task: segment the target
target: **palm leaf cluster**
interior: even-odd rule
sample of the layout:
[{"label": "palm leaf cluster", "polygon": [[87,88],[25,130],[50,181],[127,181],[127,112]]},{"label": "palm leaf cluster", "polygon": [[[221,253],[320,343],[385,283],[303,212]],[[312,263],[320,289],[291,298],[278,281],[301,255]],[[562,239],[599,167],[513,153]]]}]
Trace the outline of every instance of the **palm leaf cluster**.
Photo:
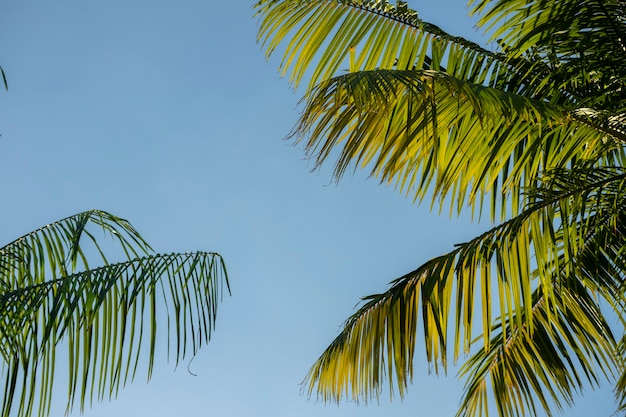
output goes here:
[{"label": "palm leaf cluster", "polygon": [[[198,348],[209,340],[214,329],[217,305],[228,284],[225,267],[219,254],[203,252],[157,255],[127,221],[102,211],[88,211],[45,226],[0,248],[0,350],[5,388],[1,416],[46,416],[50,411],[53,391],[57,397],[61,391],[54,390],[55,370],[62,352],[67,354],[67,402],[68,412],[76,402],[82,407],[87,403],[115,396],[120,388],[134,378],[139,369],[146,369],[149,379],[158,351],[157,340],[168,340],[167,354],[177,362],[187,355],[195,355]],[[111,263],[105,253],[120,255],[122,262]],[[61,342],[65,348],[58,350]]]},{"label": "palm leaf cluster", "polygon": [[594,387],[604,380],[614,381],[619,409],[626,408],[624,313],[626,167],[626,2],[619,0],[473,0],[470,5],[480,27],[492,35],[489,48],[452,35],[424,20],[404,2],[391,3],[385,0],[259,0],[254,7],[260,22],[258,38],[270,56],[282,47],[280,70],[297,87],[306,79],[303,113],[291,134],[317,166],[332,163],[336,180],[354,169],[364,168],[381,181],[392,185],[419,203],[427,199],[440,208],[449,205],[451,215],[468,209],[476,216],[490,217],[491,229],[394,281],[386,292],[367,297],[336,338],[315,363],[304,382],[307,390],[327,401],[376,399],[387,386],[403,395],[413,376],[413,361],[418,340],[424,341],[427,361],[446,370],[449,358],[465,360],[459,373],[467,383],[458,414],[464,416],[486,415],[494,406],[501,417],[551,414],[572,404],[585,387]]}]

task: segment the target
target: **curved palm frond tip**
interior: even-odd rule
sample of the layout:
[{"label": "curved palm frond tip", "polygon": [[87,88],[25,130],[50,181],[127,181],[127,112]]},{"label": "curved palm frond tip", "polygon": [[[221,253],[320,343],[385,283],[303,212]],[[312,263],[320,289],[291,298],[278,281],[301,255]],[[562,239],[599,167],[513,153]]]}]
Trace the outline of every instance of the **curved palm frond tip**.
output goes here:
[{"label": "curved palm frond tip", "polygon": [[[225,290],[229,291],[226,269],[221,257],[218,253],[201,252],[170,254],[153,254],[151,248],[127,221],[102,211],[87,211],[48,225],[10,243],[0,249],[0,353],[4,362],[5,389],[1,415],[46,416],[50,413],[58,344],[66,345],[69,365],[68,412],[77,401],[82,409],[86,403],[113,397],[143,367],[150,379],[157,351],[157,332],[166,334],[168,341],[168,354],[177,362],[189,354],[194,355],[202,344],[208,342],[214,329],[218,303]],[[122,255],[122,262],[111,263],[104,254],[111,251]],[[98,261],[102,266],[91,269],[88,260]],[[108,236],[111,242],[102,242]]]},{"label": "curved palm frond tip", "polygon": [[8,84],[6,75],[2,67],[0,65],[0,74],[2,77],[3,83],[6,90],[8,90]]},{"label": "curved palm frond tip", "polygon": [[[430,197],[433,204],[449,204],[451,213],[469,210],[479,215],[487,208],[492,224],[491,229],[447,254],[434,259],[394,282],[386,292],[367,298],[309,372],[305,383],[310,394],[318,394],[323,400],[365,399],[381,395],[385,383],[403,395],[413,376],[414,351],[422,330],[428,362],[445,367],[450,352],[456,361],[472,354],[459,371],[467,386],[458,414],[469,417],[486,414],[493,403],[501,417],[547,414],[572,404],[586,386],[595,386],[605,379],[615,381],[618,406],[626,410],[626,343],[613,336],[625,332],[625,256],[626,76],[625,58],[626,4],[623,0],[545,2],[540,0],[476,0],[469,3],[481,26],[493,34],[488,49],[451,34],[423,20],[402,1],[392,4],[385,0],[259,0],[254,8],[260,21],[258,39],[270,56],[283,48],[280,70],[297,87],[305,83],[304,110],[291,135],[317,166],[332,163],[336,180],[352,168],[367,168],[379,180],[392,184],[418,202]],[[619,325],[609,327],[607,315],[617,317]]]}]

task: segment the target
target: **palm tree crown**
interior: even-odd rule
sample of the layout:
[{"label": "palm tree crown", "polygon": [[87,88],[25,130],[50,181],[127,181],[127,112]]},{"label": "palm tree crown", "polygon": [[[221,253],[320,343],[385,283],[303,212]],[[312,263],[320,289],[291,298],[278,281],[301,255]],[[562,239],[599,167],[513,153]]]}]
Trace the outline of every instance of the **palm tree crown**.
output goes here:
[{"label": "palm tree crown", "polygon": [[450,204],[451,213],[467,209],[477,216],[488,214],[493,226],[483,234],[393,281],[385,293],[368,296],[309,372],[305,386],[325,400],[339,400],[345,395],[364,400],[380,395],[386,382],[402,396],[413,375],[413,363],[419,328],[423,332],[428,362],[446,368],[449,355],[455,360],[469,354],[459,373],[467,381],[459,416],[483,416],[493,401],[500,417],[535,415],[542,409],[549,414],[571,403],[586,385],[596,386],[604,377],[614,380],[620,409],[626,408],[625,344],[607,323],[606,311],[624,323],[624,263],[626,180],[626,4],[623,0],[564,1],[520,0],[472,0],[472,13],[480,17],[477,25],[491,32],[495,47],[489,50],[424,21],[402,1],[392,4],[385,0],[259,0],[254,7],[260,20],[259,39],[269,55],[285,44],[280,69],[296,87],[308,78],[302,116],[291,134],[317,166],[331,160],[337,180],[351,168],[360,166],[419,202],[428,197],[436,205]]}]

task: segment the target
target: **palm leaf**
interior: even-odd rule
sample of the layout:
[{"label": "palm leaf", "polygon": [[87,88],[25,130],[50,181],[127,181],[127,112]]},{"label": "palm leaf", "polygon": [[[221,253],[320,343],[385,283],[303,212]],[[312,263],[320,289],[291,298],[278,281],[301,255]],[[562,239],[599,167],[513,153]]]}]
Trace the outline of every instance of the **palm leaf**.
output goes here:
[{"label": "palm leaf", "polygon": [[[534,292],[531,311],[532,319],[525,317],[496,324],[490,331],[495,334],[488,346],[477,351],[461,368],[459,376],[466,378],[466,391],[458,416],[488,415],[488,393],[494,398],[500,416],[538,415],[536,400],[550,416],[553,406],[562,411],[562,398],[566,405],[573,405],[575,394],[581,394],[586,383],[597,387],[601,376],[615,378],[615,370],[622,368],[620,357],[624,354],[617,355],[614,337],[599,306],[599,296],[623,318],[625,300],[623,292],[624,250],[622,242],[626,231],[626,219],[623,212],[600,210],[591,234],[587,236],[584,248],[574,261],[573,276],[561,275],[552,280],[554,301],[548,304],[546,295],[541,286]],[[535,323],[535,331],[530,331],[528,323]]]},{"label": "palm leaf", "polygon": [[[544,392],[547,386],[551,398],[564,397],[567,403],[582,383],[568,354],[574,352],[578,365],[593,383],[597,380],[595,366],[609,376],[614,366],[614,343],[610,331],[591,296],[605,296],[618,308],[615,297],[621,272],[618,268],[596,278],[599,264],[590,261],[603,258],[590,256],[606,246],[606,239],[612,235],[612,247],[621,251],[622,234],[612,233],[617,224],[623,229],[621,208],[626,200],[626,174],[621,168],[586,170],[586,177],[581,170],[562,171],[545,178],[546,185],[528,193],[528,207],[519,215],[467,243],[461,244],[451,253],[431,260],[414,271],[394,281],[390,289],[382,294],[367,297],[364,304],[345,324],[343,330],[313,366],[307,377],[309,394],[315,392],[324,400],[339,400],[346,394],[357,400],[380,396],[386,377],[392,390],[396,387],[402,396],[413,375],[413,354],[416,347],[418,320],[422,322],[427,359],[431,364],[447,366],[447,351],[453,348],[455,361],[473,346],[475,332],[483,332],[483,351],[475,356],[463,370],[463,375],[473,371],[462,411],[465,415],[481,415],[487,406],[486,377],[492,377],[492,395],[498,400],[500,416],[511,416],[536,409],[533,396],[538,395],[541,404],[549,410]],[[481,313],[481,325],[477,328],[473,318],[476,311]],[[539,365],[548,366],[542,374],[534,368]],[[530,270],[532,254],[537,268]],[[615,193],[615,199],[608,198],[606,193]],[[500,317],[493,322],[494,313],[500,313]],[[568,280],[554,279],[561,274]],[[499,329],[494,337],[491,332]]]},{"label": "palm leaf", "polygon": [[626,96],[624,92],[624,68],[622,64],[626,55],[626,23],[623,18],[626,13],[626,3],[621,0],[588,1],[572,0],[553,2],[526,0],[473,0],[473,13],[480,16],[479,26],[493,29],[492,39],[497,39],[510,57],[533,55],[548,72],[543,72],[551,90],[564,89],[579,105],[622,112],[626,111]]},{"label": "palm leaf", "polygon": [[[69,368],[68,411],[78,402],[82,407],[88,402],[114,397],[120,388],[135,377],[139,367],[145,367],[150,378],[156,353],[157,328],[167,336],[169,353],[177,362],[189,354],[195,355],[199,347],[208,341],[214,328],[217,305],[228,282],[222,258],[218,254],[202,252],[180,254],[136,256],[149,250],[149,246],[128,222],[100,211],[91,211],[67,218],[38,230],[2,248],[2,280],[4,287],[0,295],[0,352],[4,361],[5,393],[2,408],[2,417],[14,412],[19,416],[48,415],[51,406],[58,346],[62,343],[67,347]],[[114,237],[128,259],[119,263],[108,263],[96,239],[94,227]],[[87,267],[87,258],[95,253],[105,265],[100,268],[75,271],[77,266]],[[81,237],[95,245],[95,250],[86,250]]]},{"label": "palm leaf", "polygon": [[[478,26],[494,30],[491,37],[499,39],[500,43],[519,54],[533,47],[537,47],[546,53],[580,53],[584,51],[587,56],[596,53],[604,53],[612,51],[623,58],[626,53],[626,22],[622,19],[626,12],[626,3],[622,0],[587,1],[571,0],[556,2],[525,0],[472,0],[473,8],[472,13],[480,16]],[[589,46],[590,40],[601,41],[600,45]],[[574,42],[583,42],[575,47]]]},{"label": "palm leaf", "polygon": [[2,67],[0,65],[0,74],[2,77],[3,83],[6,90],[8,91],[8,84],[7,80],[6,75]]},{"label": "palm leaf", "polygon": [[[561,166],[569,160],[590,157],[580,154],[597,149],[598,139],[625,143],[624,117],[610,110],[589,109],[576,93],[591,87],[592,81],[572,87],[554,75],[557,71],[545,64],[540,53],[533,51],[515,55],[508,52],[509,46],[505,44],[505,53],[493,53],[461,38],[451,36],[435,26],[423,21],[401,1],[396,7],[385,1],[325,0],[312,1],[290,0],[277,1],[261,0],[255,7],[261,19],[258,38],[266,47],[270,56],[281,42],[287,43],[280,71],[284,74],[291,67],[291,81],[298,85],[306,73],[310,77],[305,112],[296,129],[300,140],[307,134],[306,151],[315,157],[318,166],[337,145],[344,146],[334,170],[338,178],[351,162],[361,167],[374,158],[373,174],[384,181],[396,181],[402,191],[413,188],[417,198],[433,190],[430,186],[434,171],[469,178],[459,182],[446,177],[436,182],[433,198],[443,201],[447,197],[460,209],[468,198],[471,204],[476,194],[491,193],[492,215],[502,191],[511,192],[508,205],[515,211],[519,208],[519,188],[530,184],[540,170]],[[415,152],[426,141],[426,148],[441,149],[457,156],[436,159],[431,152]],[[352,55],[349,75],[336,76],[348,55]],[[472,159],[463,157],[469,150],[482,157]],[[421,169],[426,170],[419,182],[414,174]],[[410,133],[397,138],[391,135],[404,130]],[[570,81],[572,72],[568,71],[561,78]],[[504,203],[500,209],[502,219],[505,215]],[[406,70],[417,70],[412,77]],[[415,132],[424,140],[415,140]],[[549,160],[559,154],[559,161]],[[576,127],[587,124],[581,131]]]},{"label": "palm leaf", "polygon": [[0,248],[0,284],[6,289],[15,289],[27,284],[35,284],[66,275],[77,269],[89,269],[88,255],[84,252],[89,249],[92,258],[96,255],[96,259],[106,265],[108,261],[95,233],[103,233],[102,237],[109,237],[124,258],[131,259],[146,255],[153,250],[128,221],[99,210],[91,210],[71,216],[36,230]]},{"label": "palm leaf", "polygon": [[551,409],[555,407],[561,412],[564,404],[572,406],[576,394],[580,394],[587,383],[597,387],[601,374],[612,376],[614,367],[613,354],[615,347],[613,337],[592,295],[580,288],[576,292],[567,287],[560,287],[558,293],[559,301],[551,304],[552,311],[548,314],[543,298],[538,295],[532,309],[533,320],[537,325],[534,332],[530,332],[524,327],[520,328],[513,322],[507,324],[507,328],[492,339],[489,351],[481,349],[463,365],[460,376],[464,376],[471,371],[466,386],[466,394],[462,401],[458,416],[488,415],[489,405],[488,397],[494,398],[499,416],[538,416],[537,401],[548,415],[552,415]]},{"label": "palm leaf", "polygon": [[492,216],[496,211],[496,205],[502,191],[513,198],[499,208],[503,217],[507,209],[519,207],[520,191],[544,170],[568,166],[571,160],[595,158],[613,144],[626,142],[626,136],[619,130],[609,125],[602,113],[572,111],[496,89],[465,82],[439,71],[374,70],[342,75],[320,84],[307,98],[304,113],[293,134],[319,166],[329,158],[336,155],[335,178],[340,179],[351,165],[360,167],[371,166],[371,174],[385,182],[394,182],[398,188],[419,200],[432,192],[433,202],[447,197],[459,211],[468,204],[481,207],[486,195],[491,194]]},{"label": "palm leaf", "polygon": [[401,1],[394,5],[385,0],[380,1],[362,0],[323,0],[313,1],[291,0],[262,0],[255,4],[256,13],[261,19],[258,35],[258,39],[266,48],[268,57],[274,53],[278,45],[289,37],[280,66],[281,75],[290,72],[289,80],[298,86],[306,74],[310,75],[309,88],[336,75],[351,53],[355,56],[350,71],[380,69],[440,69],[445,66],[448,72],[460,78],[492,84],[511,72],[505,70],[511,66],[502,55],[496,54],[460,37],[451,36],[437,26],[419,19],[416,12],[408,8],[406,3]]}]

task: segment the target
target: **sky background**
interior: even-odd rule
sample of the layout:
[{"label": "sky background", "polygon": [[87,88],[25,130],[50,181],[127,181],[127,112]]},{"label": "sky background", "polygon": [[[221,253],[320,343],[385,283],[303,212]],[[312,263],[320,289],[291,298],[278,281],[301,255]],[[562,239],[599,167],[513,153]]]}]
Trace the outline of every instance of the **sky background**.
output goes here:
[{"label": "sky background", "polygon": [[[295,91],[277,74],[278,56],[267,62],[256,40],[257,23],[253,18],[252,1],[68,0],[1,0],[0,5],[0,61],[9,81],[9,92],[0,91],[0,192],[2,196],[0,237],[5,243],[49,222],[89,209],[102,209],[130,220],[158,252],[217,251],[226,259],[233,294],[221,302],[215,335],[190,364],[188,359],[176,369],[160,354],[152,380],[147,385],[143,373],[112,402],[97,403],[83,414],[88,417],[175,416],[281,417],[454,416],[463,387],[453,376],[429,376],[423,355],[418,355],[416,377],[403,402],[382,396],[379,403],[326,405],[300,394],[300,385],[310,366],[337,334],[361,297],[386,290],[387,283],[481,231],[467,216],[452,219],[431,212],[360,172],[334,185],[329,167],[313,173],[301,150],[284,139],[298,117],[301,91]],[[409,1],[422,17],[450,32],[485,44],[468,16],[464,0]],[[615,409],[609,384],[603,390],[587,393],[566,416],[610,416]],[[64,415],[66,386],[58,388],[52,415]]]}]

